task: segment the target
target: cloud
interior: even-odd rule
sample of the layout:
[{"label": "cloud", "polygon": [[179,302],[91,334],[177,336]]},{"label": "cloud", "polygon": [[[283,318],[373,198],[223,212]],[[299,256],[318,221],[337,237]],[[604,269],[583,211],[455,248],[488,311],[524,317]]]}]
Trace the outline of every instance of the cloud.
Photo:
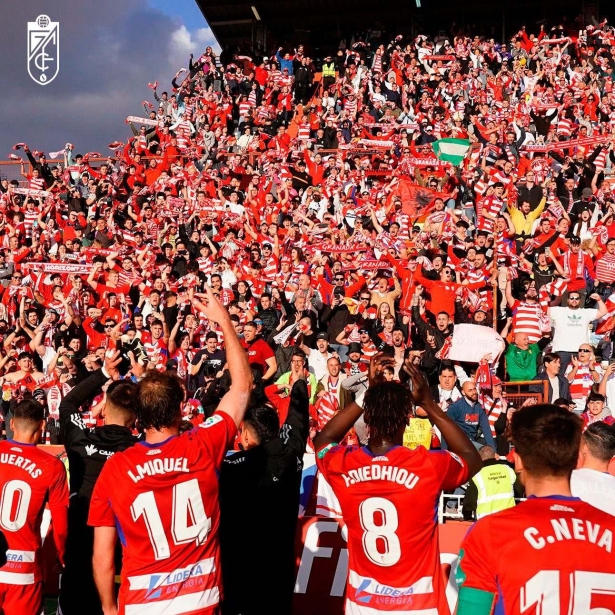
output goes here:
[{"label": "cloud", "polygon": [[[46,151],[61,149],[66,142],[74,143],[78,151],[108,152],[107,144],[117,139],[125,140],[132,135],[124,120],[129,115],[143,115],[141,100],[154,100],[148,82],[159,81],[161,89],[170,89],[171,78],[180,67],[187,67],[189,54],[200,55],[207,45],[216,44],[210,28],[190,30],[179,20],[150,7],[145,0],[99,0],[92,2],[69,0],[51,4],[43,0],[15,1],[4,12],[0,27],[0,72],[2,129],[0,133],[0,159],[6,159],[14,143],[24,141],[33,148]],[[39,14],[48,14],[52,21],[60,22],[60,70],[55,80],[47,86],[37,85],[27,73],[27,21],[34,21]]]}]

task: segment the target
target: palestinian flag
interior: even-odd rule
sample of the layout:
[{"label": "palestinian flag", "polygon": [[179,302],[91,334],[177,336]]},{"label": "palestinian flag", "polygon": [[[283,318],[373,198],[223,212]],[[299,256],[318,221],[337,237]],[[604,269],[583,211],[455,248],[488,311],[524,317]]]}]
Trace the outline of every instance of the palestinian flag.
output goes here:
[{"label": "palestinian flag", "polygon": [[453,165],[458,166],[461,164],[470,147],[470,141],[465,139],[445,138],[432,143],[432,145],[435,155],[441,160],[452,163]]},{"label": "palestinian flag", "polygon": [[413,218],[418,218],[425,214],[428,208],[433,202],[435,198],[440,197],[445,199],[451,196],[447,194],[438,192],[429,188],[414,184],[410,181],[402,178],[394,186],[389,196],[389,203],[398,196],[401,200],[402,204],[402,212],[409,215]]}]

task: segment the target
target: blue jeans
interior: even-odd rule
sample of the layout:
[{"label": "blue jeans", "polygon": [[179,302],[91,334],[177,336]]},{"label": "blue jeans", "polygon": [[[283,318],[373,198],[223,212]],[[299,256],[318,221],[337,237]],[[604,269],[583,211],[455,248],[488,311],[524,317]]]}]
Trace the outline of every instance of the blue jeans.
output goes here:
[{"label": "blue jeans", "polygon": [[348,360],[347,346],[340,344],[329,344],[331,350],[339,355],[340,362],[342,363]]}]

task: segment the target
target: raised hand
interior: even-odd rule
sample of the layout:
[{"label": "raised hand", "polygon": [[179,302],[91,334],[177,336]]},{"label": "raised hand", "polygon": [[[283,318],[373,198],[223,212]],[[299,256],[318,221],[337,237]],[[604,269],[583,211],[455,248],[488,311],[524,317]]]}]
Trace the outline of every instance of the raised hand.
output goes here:
[{"label": "raised hand", "polygon": [[107,350],[106,355],[105,353],[104,367],[107,372],[113,380],[117,380],[121,377],[118,368],[122,360],[120,351],[116,350]]},{"label": "raised hand", "polygon": [[[208,319],[219,324],[230,318],[228,312],[220,302],[214,295],[211,289],[208,285],[205,285],[205,293],[195,293],[195,296],[191,300],[192,305],[197,309],[206,315]],[[201,301],[203,298],[205,302]]]}]

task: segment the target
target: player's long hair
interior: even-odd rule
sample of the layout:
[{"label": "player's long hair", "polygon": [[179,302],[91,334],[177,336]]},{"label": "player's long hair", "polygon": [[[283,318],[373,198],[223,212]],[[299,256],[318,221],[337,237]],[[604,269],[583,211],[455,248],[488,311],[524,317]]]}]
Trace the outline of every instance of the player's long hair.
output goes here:
[{"label": "player's long hair", "polygon": [[412,407],[412,397],[408,388],[396,382],[385,382],[371,386],[366,392],[363,405],[364,411],[364,421],[369,428],[370,438],[376,437],[391,438],[407,425]]},{"label": "player's long hair", "polygon": [[181,407],[185,394],[181,382],[177,376],[167,373],[151,371],[137,384],[136,399],[136,413],[139,429],[145,430],[150,429],[160,430],[166,428],[173,428],[181,422]]},{"label": "player's long hair", "polygon": [[516,452],[520,456],[526,471],[530,474],[537,477],[551,476],[560,477],[569,476],[576,467],[582,432],[582,419],[569,411],[553,404],[540,404],[519,409],[512,415],[510,434]]}]

